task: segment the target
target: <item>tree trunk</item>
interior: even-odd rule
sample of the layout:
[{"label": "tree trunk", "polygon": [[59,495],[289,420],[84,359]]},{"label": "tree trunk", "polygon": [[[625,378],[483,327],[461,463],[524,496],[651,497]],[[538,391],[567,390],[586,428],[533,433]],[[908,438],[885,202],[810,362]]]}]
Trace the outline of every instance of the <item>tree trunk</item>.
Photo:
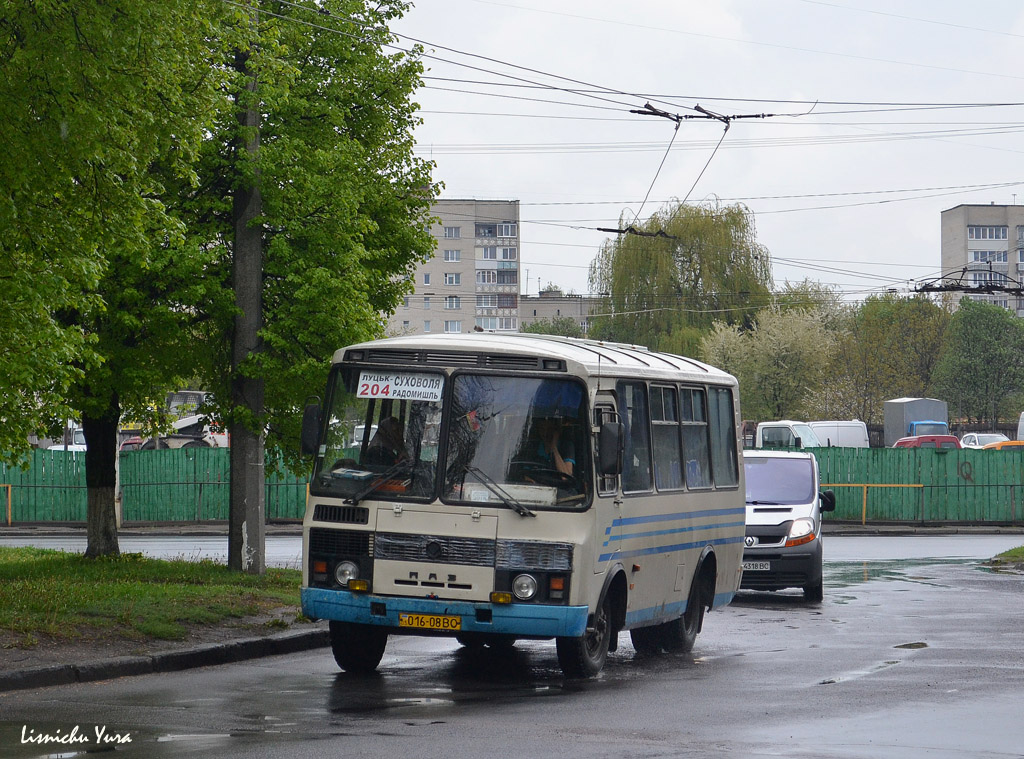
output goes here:
[{"label": "tree trunk", "polygon": [[119,554],[115,500],[116,494],[116,476],[117,434],[120,416],[119,403],[115,397],[108,412],[99,418],[83,413],[82,426],[87,448],[85,455],[87,495],[87,544],[86,557],[115,556]]},{"label": "tree trunk", "polygon": [[[232,340],[232,369],[231,398],[235,419],[230,426],[231,440],[230,466],[231,470],[228,563],[230,569],[260,575],[265,572],[264,485],[264,439],[261,427],[264,410],[264,390],[262,378],[246,376],[244,364],[249,357],[261,351],[260,329],[262,324],[262,227],[256,222],[262,211],[258,173],[250,186],[240,186],[235,192],[233,203],[234,242],[232,278],[238,314],[235,319]],[[255,108],[250,105],[239,112],[239,124],[250,129],[245,143],[238,146],[237,160],[254,159],[259,149],[259,119]],[[247,72],[247,54],[239,52],[234,63],[239,71]],[[249,78],[250,98],[255,87],[255,76]]]}]

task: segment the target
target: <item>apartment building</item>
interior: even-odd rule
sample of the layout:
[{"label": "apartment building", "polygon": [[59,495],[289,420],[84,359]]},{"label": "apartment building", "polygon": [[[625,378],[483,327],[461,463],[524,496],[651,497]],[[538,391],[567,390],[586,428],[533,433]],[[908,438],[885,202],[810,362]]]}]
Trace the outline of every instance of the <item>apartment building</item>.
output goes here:
[{"label": "apartment building", "polygon": [[518,330],[520,244],[519,239],[519,201],[493,200],[441,199],[435,202],[431,214],[441,220],[431,228],[437,244],[434,256],[415,271],[415,292],[408,296],[389,321],[388,334],[464,333],[476,330],[514,332]]},{"label": "apartment building", "polygon": [[[1016,288],[1024,279],[1024,205],[960,205],[941,212],[941,261],[942,271],[946,279],[957,276],[966,268],[965,282],[967,286],[1005,285]],[[1015,294],[998,292],[969,295],[972,299],[996,304],[1013,311],[1019,316],[1024,316],[1024,298]]]}]

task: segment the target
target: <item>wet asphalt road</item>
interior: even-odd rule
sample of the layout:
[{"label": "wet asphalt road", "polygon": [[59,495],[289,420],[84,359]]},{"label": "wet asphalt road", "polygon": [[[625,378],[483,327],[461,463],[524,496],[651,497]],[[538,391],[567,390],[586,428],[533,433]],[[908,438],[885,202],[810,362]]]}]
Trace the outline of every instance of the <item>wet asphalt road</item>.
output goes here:
[{"label": "wet asphalt road", "polygon": [[[992,545],[1020,545],[1020,536],[828,538],[824,604],[807,605],[799,593],[742,593],[732,605],[709,615],[692,656],[636,657],[625,634],[600,678],[569,682],[560,675],[551,642],[520,642],[512,653],[471,653],[444,639],[392,638],[377,676],[355,677],[339,672],[327,650],[183,672],[0,694],[0,756],[77,756],[73,752],[96,747],[96,726],[131,737],[117,749],[120,756],[323,757],[775,757],[989,759],[1024,756],[1024,576],[990,572],[963,554],[993,555]],[[41,736],[70,736],[76,727],[89,743],[42,746],[21,741]]]}]

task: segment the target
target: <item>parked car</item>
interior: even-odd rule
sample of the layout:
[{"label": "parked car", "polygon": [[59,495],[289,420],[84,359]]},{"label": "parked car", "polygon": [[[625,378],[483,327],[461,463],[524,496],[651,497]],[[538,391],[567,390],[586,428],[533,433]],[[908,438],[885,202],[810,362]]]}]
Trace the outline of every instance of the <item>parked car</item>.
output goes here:
[{"label": "parked car", "polygon": [[904,437],[897,440],[893,447],[911,447],[928,448],[951,449],[959,449],[962,447],[959,439],[952,435],[921,435]]},{"label": "parked car", "polygon": [[799,448],[820,447],[821,443],[807,422],[790,420],[780,420],[758,423],[756,430],[755,447],[759,449],[766,448]]},{"label": "parked car", "polygon": [[963,448],[979,449],[990,444],[1009,440],[1008,437],[1000,433],[989,432],[991,433],[966,433],[960,439],[962,449]]},{"label": "parked car", "polygon": [[997,449],[1018,448],[1024,446],[1024,440],[1018,440],[1014,441],[1010,440],[1003,440],[984,445],[982,449]]},{"label": "parked car", "polygon": [[798,586],[808,601],[822,601],[823,595],[821,512],[835,510],[835,496],[832,490],[820,491],[818,465],[813,453],[757,450],[743,453],[746,488],[746,526],[741,589],[773,591]]}]

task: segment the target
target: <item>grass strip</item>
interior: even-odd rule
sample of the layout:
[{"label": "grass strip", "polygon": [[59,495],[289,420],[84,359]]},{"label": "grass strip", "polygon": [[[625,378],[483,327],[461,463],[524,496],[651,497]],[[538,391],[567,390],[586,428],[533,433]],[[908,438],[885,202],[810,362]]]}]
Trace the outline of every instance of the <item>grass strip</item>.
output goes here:
[{"label": "grass strip", "polygon": [[213,561],[157,560],[134,553],[88,560],[80,554],[29,547],[0,547],[0,633],[6,638],[5,645],[33,646],[42,634],[56,640],[116,637],[140,640],[150,639],[179,640],[186,638],[190,626],[223,624],[229,621],[275,613],[283,608],[294,609],[293,617],[298,618],[301,574],[298,570],[268,569],[263,577],[234,572]]}]

